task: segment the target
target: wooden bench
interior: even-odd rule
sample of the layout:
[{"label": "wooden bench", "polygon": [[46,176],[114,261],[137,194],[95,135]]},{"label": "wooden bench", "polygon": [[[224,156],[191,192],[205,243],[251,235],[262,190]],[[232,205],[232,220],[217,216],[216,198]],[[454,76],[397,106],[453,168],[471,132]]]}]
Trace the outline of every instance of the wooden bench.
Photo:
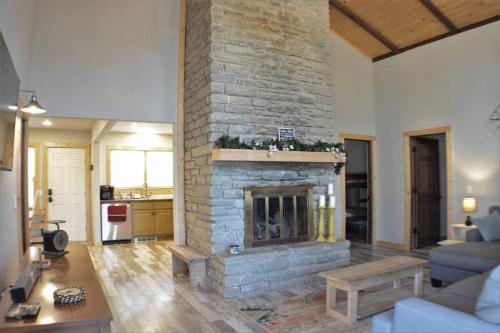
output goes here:
[{"label": "wooden bench", "polygon": [[[426,262],[425,260],[403,256],[396,256],[388,258],[353,266],[318,273],[319,275],[327,279],[327,288],[326,313],[330,316],[343,321],[353,324],[358,320],[393,307],[394,302],[402,298],[409,297],[410,293],[406,292],[400,288],[401,284],[400,280],[404,278],[414,276],[414,294],[418,297],[422,296],[423,282],[423,267]],[[394,291],[383,290],[379,293],[374,293],[375,297],[366,294],[365,302],[360,304],[363,308],[358,319],[358,292],[375,286],[381,285],[389,282],[393,283]],[[336,303],[336,293],[337,289],[347,291],[347,302]]]},{"label": "wooden bench", "polygon": [[172,253],[172,273],[175,278],[178,274],[189,275],[192,288],[208,289],[208,283],[206,263],[208,257],[196,250],[187,246],[181,245],[171,245],[170,249]]}]

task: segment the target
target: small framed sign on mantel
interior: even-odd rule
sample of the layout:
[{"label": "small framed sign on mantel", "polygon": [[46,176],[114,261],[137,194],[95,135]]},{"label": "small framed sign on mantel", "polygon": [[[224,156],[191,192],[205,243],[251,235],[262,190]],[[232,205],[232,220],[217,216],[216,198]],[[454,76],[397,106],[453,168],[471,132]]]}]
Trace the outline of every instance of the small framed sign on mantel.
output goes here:
[{"label": "small framed sign on mantel", "polygon": [[292,128],[278,128],[278,140],[281,141],[285,141],[290,140],[295,138],[295,130]]}]

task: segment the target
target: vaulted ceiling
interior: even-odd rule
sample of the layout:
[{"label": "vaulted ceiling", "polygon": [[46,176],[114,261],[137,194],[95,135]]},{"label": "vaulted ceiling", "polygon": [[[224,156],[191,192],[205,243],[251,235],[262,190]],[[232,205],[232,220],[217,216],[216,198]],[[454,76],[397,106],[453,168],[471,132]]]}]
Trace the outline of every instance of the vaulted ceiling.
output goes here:
[{"label": "vaulted ceiling", "polygon": [[403,52],[408,50],[473,28],[496,21],[500,19],[500,0],[330,0],[330,21],[331,29],[369,58],[377,61]]}]

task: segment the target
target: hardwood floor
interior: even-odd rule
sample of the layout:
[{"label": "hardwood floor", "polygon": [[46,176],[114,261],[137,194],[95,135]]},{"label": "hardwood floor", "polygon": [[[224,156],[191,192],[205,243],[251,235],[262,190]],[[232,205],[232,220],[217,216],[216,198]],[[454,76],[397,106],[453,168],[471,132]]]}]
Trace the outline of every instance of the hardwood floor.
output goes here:
[{"label": "hardwood floor", "polygon": [[[292,288],[240,301],[227,301],[214,294],[190,290],[189,281],[185,276],[172,279],[171,254],[168,248],[170,240],[146,243],[117,244],[94,247],[88,247],[100,277],[114,316],[112,332],[262,332],[267,331],[255,321],[238,311],[239,305],[263,304],[273,302],[291,295],[304,296],[312,291],[324,290],[324,284],[317,283],[313,285]],[[362,244],[353,243],[351,247],[351,264],[354,265],[405,253]],[[366,319],[353,326],[337,322],[329,326],[321,326],[314,332],[369,332],[371,319]],[[405,254],[424,259],[428,259],[425,251],[419,251]],[[428,279],[428,269],[424,270],[424,279]]]}]

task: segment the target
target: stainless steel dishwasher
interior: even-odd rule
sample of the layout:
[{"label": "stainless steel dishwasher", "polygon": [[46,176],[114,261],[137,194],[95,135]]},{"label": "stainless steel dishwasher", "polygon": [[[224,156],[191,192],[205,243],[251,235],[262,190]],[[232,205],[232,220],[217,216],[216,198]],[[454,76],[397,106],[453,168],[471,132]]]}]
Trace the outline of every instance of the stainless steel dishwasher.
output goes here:
[{"label": "stainless steel dishwasher", "polygon": [[131,205],[128,203],[107,203],[105,204],[101,204],[101,236],[103,242],[116,241],[130,241],[132,237],[132,226]]}]

